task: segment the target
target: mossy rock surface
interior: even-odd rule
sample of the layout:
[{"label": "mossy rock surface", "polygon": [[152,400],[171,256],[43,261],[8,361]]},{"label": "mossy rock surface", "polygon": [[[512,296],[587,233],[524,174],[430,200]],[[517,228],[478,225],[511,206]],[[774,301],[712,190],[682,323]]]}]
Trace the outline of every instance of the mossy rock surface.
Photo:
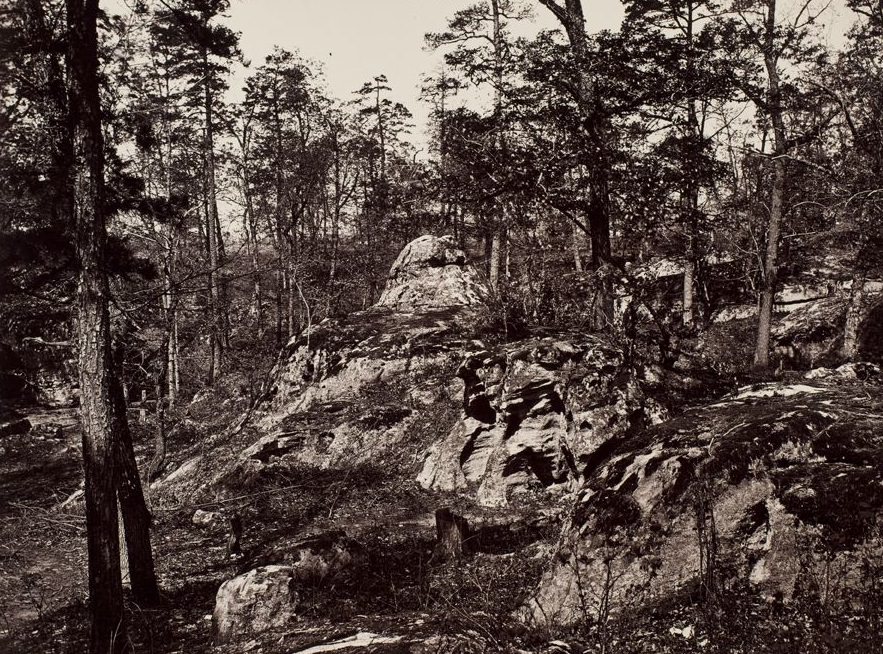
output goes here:
[{"label": "mossy rock surface", "polygon": [[[868,549],[881,549],[880,530],[883,523],[883,386],[856,373],[856,365],[835,370],[815,371],[806,379],[752,385],[714,402],[686,410],[682,415],[626,439],[587,478],[569,528],[565,531],[557,563],[547,573],[525,615],[539,622],[565,622],[582,619],[580,595],[603,593],[620,609],[637,596],[646,606],[710,582],[721,588],[739,583],[762,598],[791,600],[802,586],[828,569],[838,569],[838,593],[851,593],[868,580]],[[618,587],[606,590],[597,584],[612,570]]]}]

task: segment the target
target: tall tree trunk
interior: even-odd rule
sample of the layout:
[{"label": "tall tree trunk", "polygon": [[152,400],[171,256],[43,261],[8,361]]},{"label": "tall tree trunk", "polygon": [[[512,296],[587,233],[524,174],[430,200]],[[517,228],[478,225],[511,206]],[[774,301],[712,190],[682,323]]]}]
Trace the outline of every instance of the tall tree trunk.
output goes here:
[{"label": "tall tree trunk", "polygon": [[766,250],[762,274],[762,282],[760,292],[757,338],[754,359],[754,366],[759,369],[766,369],[769,365],[770,338],[777,278],[778,253],[778,245],[782,214],[785,177],[784,163],[782,159],[776,158],[773,163],[774,173],[767,237]]},{"label": "tall tree trunk", "polygon": [[208,277],[210,305],[210,352],[209,384],[213,385],[217,378],[221,374],[223,338],[222,332],[223,310],[219,279],[220,275],[220,235],[216,188],[215,163],[213,144],[213,95],[207,50],[203,50],[203,69],[205,73],[204,86],[204,112],[205,116],[203,153],[204,159],[206,206],[206,230],[209,253],[209,273]]},{"label": "tall tree trunk", "polygon": [[576,273],[583,273],[584,270],[583,265],[581,249],[582,241],[583,240],[582,231],[576,223],[573,223],[572,228],[572,240],[571,240],[575,269]]},{"label": "tall tree trunk", "polygon": [[379,79],[375,79],[376,95],[376,109],[378,121],[378,131],[380,150],[380,181],[386,182],[386,138],[381,99],[381,92],[382,86]]},{"label": "tall tree trunk", "polygon": [[[576,76],[575,93],[585,144],[585,163],[588,169],[589,193],[586,215],[592,247],[592,268],[596,270],[610,261],[611,253],[609,185],[608,172],[610,167],[607,137],[607,120],[598,97],[589,64],[589,54],[582,0],[564,0],[563,6],[556,0],[538,0],[552,12],[565,29],[568,36]],[[598,284],[594,323],[594,328],[601,330],[609,329],[613,323],[614,304],[612,282],[605,276]]]},{"label": "tall tree trunk", "polygon": [[685,326],[692,324],[694,316],[695,286],[695,267],[692,258],[689,258],[685,261],[683,275],[682,302],[682,319]]},{"label": "tall tree trunk", "polygon": [[774,53],[776,25],[776,0],[768,0],[765,30],[764,60],[768,79],[767,100],[767,107],[773,127],[773,183],[771,193],[765,257],[763,266],[759,305],[757,337],[754,359],[754,366],[758,369],[766,369],[769,365],[770,336],[777,278],[779,236],[782,222],[786,174],[784,158],[786,154],[786,133],[779,84],[778,60]]},{"label": "tall tree trunk", "polygon": [[501,225],[492,233],[490,247],[489,280],[491,288],[495,291],[499,290],[499,285],[501,273],[503,265],[505,247],[504,243],[505,237],[504,232]]},{"label": "tall tree trunk", "polygon": [[[609,190],[606,170],[593,166],[589,171],[589,196],[588,221],[592,248],[591,259],[593,270],[598,271],[611,261]],[[612,281],[606,271],[602,270],[602,275],[596,284],[596,297],[593,328],[597,331],[608,331],[614,323],[614,302]]]},{"label": "tall tree trunk", "polygon": [[[114,406],[114,429],[116,437],[118,476],[118,499],[123,522],[130,581],[134,599],[139,604],[145,606],[156,605],[160,599],[155,571],[150,534],[152,518],[146,503],[134,453],[134,448],[128,424],[127,409],[121,382],[121,375],[117,374],[111,382],[111,393]],[[162,404],[161,398],[157,398],[157,403]]]},{"label": "tall tree trunk", "polygon": [[91,623],[90,653],[99,654],[122,652],[127,640],[123,609],[116,494],[117,480],[113,401],[111,395],[112,363],[108,306],[109,288],[105,265],[107,236],[105,217],[104,156],[99,97],[97,37],[98,0],[66,0],[68,37],[68,116],[74,151],[71,194],[79,266],[78,311],[78,365],[80,382],[83,462],[84,466],[89,588]]},{"label": "tall tree trunk", "polygon": [[[494,118],[497,136],[496,145],[502,157],[506,147],[506,140],[503,127],[503,70],[504,62],[502,20],[499,0],[491,0],[493,27],[492,41],[493,45],[494,87]],[[507,251],[507,214],[502,199],[498,197],[495,201],[495,206],[492,215],[494,223],[491,241],[491,254],[489,279],[491,287],[495,292],[499,290],[500,277],[505,274]]]},{"label": "tall tree trunk", "polygon": [[[276,284],[275,293],[275,298],[276,338],[277,348],[281,347],[285,341],[284,327],[283,304],[282,300],[285,283],[285,274],[281,249],[277,249],[277,256]],[[280,243],[276,248],[282,248]]]},{"label": "tall tree trunk", "polygon": [[685,83],[690,95],[687,99],[686,116],[688,155],[684,168],[686,174],[682,191],[682,219],[687,233],[683,283],[682,306],[682,320],[685,327],[693,323],[696,291],[695,284],[698,271],[697,259],[698,237],[699,186],[697,182],[703,136],[702,129],[699,123],[695,94],[696,72],[695,68],[694,33],[695,22],[693,2],[687,2],[685,8],[686,14],[683,24],[686,42],[686,66]]},{"label": "tall tree trunk", "polygon": [[178,316],[176,308],[173,305],[171,316],[172,325],[171,340],[169,351],[169,400],[170,406],[173,406],[177,399],[180,391],[179,352],[178,325]]},{"label": "tall tree trunk", "polygon": [[287,311],[288,337],[289,339],[295,336],[298,330],[297,303],[295,294],[296,290],[295,281],[295,273],[293,265],[289,262],[286,275],[287,283],[286,307]]},{"label": "tall tree trunk", "polygon": [[168,313],[166,313],[162,336],[158,355],[159,367],[155,376],[155,396],[156,394],[154,437],[154,454],[148,467],[147,479],[149,483],[158,477],[165,462],[167,449],[166,436],[166,417],[165,412],[166,404],[164,391],[167,386],[166,382],[169,372],[169,354],[171,342],[171,326]]},{"label": "tall tree trunk", "polygon": [[842,356],[849,361],[855,361],[859,352],[859,332],[864,311],[865,299],[865,277],[864,272],[859,270],[853,276],[850,292],[850,300],[847,310],[843,337]]}]

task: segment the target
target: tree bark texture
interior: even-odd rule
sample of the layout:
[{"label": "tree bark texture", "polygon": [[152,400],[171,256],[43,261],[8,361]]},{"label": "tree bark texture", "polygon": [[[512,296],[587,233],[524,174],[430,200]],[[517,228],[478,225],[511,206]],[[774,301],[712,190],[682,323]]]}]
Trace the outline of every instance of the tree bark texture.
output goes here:
[{"label": "tree bark texture", "polygon": [[209,71],[208,50],[203,51],[203,68],[206,72],[204,83],[204,109],[205,115],[204,138],[204,164],[206,205],[206,231],[209,253],[209,272],[208,276],[209,290],[210,350],[209,384],[212,385],[221,373],[223,339],[222,335],[223,311],[219,278],[220,278],[221,249],[215,173],[215,161],[213,143],[213,95]]},{"label": "tree bark texture", "polygon": [[779,240],[782,220],[786,176],[785,157],[787,149],[786,134],[781,97],[778,67],[778,60],[774,52],[776,24],[776,0],[768,0],[764,38],[764,61],[768,79],[767,98],[767,107],[773,127],[773,180],[771,193],[766,245],[759,302],[758,323],[754,365],[758,369],[766,369],[769,365],[770,336],[777,278]]},{"label": "tree bark texture", "polygon": [[129,573],[133,597],[138,604],[144,606],[153,606],[159,602],[159,593],[154,564],[150,533],[152,518],[146,503],[135,457],[133,444],[128,424],[126,404],[119,377],[114,377],[111,383],[111,393],[114,406],[114,427],[118,473],[118,482],[117,493],[123,522]]},{"label": "tree bark texture", "polygon": [[108,307],[109,288],[105,265],[107,236],[104,209],[104,156],[99,97],[97,35],[98,0],[66,0],[68,39],[68,127],[73,137],[74,157],[71,176],[73,209],[79,267],[78,310],[78,362],[81,398],[80,410],[85,488],[89,590],[91,621],[90,653],[123,652],[127,639],[123,612],[116,491],[116,450],[113,401],[111,395],[112,362],[110,325]]},{"label": "tree bark texture", "polygon": [[460,559],[467,553],[467,541],[470,535],[468,521],[463,517],[446,508],[442,508],[435,511],[436,531],[436,544],[434,554],[435,558],[446,561]]}]

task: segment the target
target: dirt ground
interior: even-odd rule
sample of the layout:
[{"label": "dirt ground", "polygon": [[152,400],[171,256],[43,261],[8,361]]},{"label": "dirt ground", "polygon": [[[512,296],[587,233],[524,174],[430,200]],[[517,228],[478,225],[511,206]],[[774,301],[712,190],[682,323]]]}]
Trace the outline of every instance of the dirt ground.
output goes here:
[{"label": "dirt ground", "polygon": [[[514,535],[486,515],[486,547],[461,568],[431,563],[435,534],[433,513],[437,501],[412,483],[373,469],[333,471],[301,469],[262,480],[240,502],[178,506],[154,497],[153,546],[164,603],[151,609],[128,603],[130,634],[136,652],[202,652],[212,650],[211,618],[216,592],[223,581],[257,566],[280,561],[293,544],[312,535],[342,531],[359,542],[367,554],[366,565],[346,576],[305,591],[304,611],[296,627],[259,644],[254,642],[216,649],[223,652],[291,652],[363,633],[392,634],[393,642],[383,651],[399,651],[401,642],[414,643],[431,634],[473,631],[494,639],[501,637],[529,570],[538,575],[537,565],[525,565],[517,549],[540,541],[555,530],[535,529]],[[82,503],[75,494],[81,486],[80,438],[74,410],[40,410],[22,407],[34,426],[30,434],[3,439],[0,470],[0,652],[78,653],[84,651],[88,634],[85,533]],[[234,510],[242,514],[246,525],[242,558],[231,558],[226,551],[227,525],[199,528],[191,522],[196,507],[226,515]],[[148,429],[133,420],[139,460],[148,456]],[[501,601],[497,591],[503,578],[511,585],[508,601]]]}]

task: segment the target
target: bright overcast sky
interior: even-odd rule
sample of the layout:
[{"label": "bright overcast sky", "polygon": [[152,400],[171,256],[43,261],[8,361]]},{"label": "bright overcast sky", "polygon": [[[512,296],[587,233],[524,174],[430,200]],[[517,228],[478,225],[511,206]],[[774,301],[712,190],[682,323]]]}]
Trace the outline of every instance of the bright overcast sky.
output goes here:
[{"label": "bright overcast sky", "polygon": [[[482,0],[232,0],[226,25],[241,33],[241,50],[253,67],[260,66],[275,44],[322,65],[330,93],[345,101],[367,81],[380,74],[386,75],[392,90],[391,98],[405,104],[414,114],[415,127],[412,141],[424,143],[423,132],[430,108],[419,99],[422,76],[440,69],[441,53],[425,50],[424,34],[444,30],[448,19],[457,11]],[[624,14],[620,0],[586,0],[584,4],[589,32],[618,28]],[[839,45],[845,26],[853,19],[842,0],[833,0],[826,10],[824,34],[833,45]],[[549,11],[536,0],[524,0],[524,5],[533,7],[534,20],[512,30],[521,35],[530,35],[538,30],[557,26]],[[239,69],[231,81],[231,99],[237,99],[248,70]],[[113,12],[124,13],[126,0],[104,0],[102,6]],[[798,0],[785,0],[780,11],[785,15],[798,4]],[[824,6],[828,0],[816,0]]]},{"label": "bright overcast sky", "polygon": [[[415,140],[420,141],[420,132],[425,124],[429,108],[418,100],[422,76],[437,69],[441,60],[441,54],[425,51],[424,34],[445,29],[447,20],[454,12],[476,2],[468,0],[233,0],[227,24],[241,33],[241,48],[254,67],[260,65],[274,45],[299,52],[306,58],[315,60],[323,64],[329,89],[337,97],[346,100],[365,82],[380,74],[387,75],[394,99],[406,105],[415,116]],[[588,26],[593,31],[605,28],[617,28],[622,18],[622,4],[617,0],[593,0],[586,4]],[[526,4],[535,4],[535,24],[524,28],[528,32],[555,26],[550,13],[535,0],[527,0]],[[241,79],[234,84],[241,87]]]}]

